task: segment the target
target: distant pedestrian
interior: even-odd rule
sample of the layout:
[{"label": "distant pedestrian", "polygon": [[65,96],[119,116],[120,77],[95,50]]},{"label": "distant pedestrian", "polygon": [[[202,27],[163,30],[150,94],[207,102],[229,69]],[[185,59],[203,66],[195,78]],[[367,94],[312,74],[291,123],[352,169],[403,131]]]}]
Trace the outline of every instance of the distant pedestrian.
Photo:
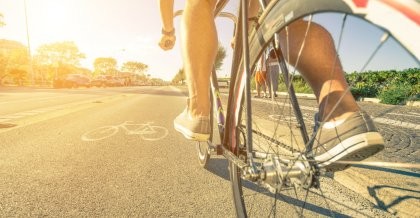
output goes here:
[{"label": "distant pedestrian", "polygon": [[276,56],[274,48],[272,49],[271,49],[267,58],[267,66],[268,64],[267,71],[267,86],[269,93],[270,97],[271,96],[277,97],[278,85],[279,77],[279,73],[280,69],[279,62]]},{"label": "distant pedestrian", "polygon": [[[255,79],[257,95],[254,97],[259,97],[257,98],[263,97],[267,97],[266,89],[267,73],[265,59],[265,55],[263,54],[257,64],[255,75]],[[264,94],[264,96],[261,96],[261,89],[263,90]]]}]

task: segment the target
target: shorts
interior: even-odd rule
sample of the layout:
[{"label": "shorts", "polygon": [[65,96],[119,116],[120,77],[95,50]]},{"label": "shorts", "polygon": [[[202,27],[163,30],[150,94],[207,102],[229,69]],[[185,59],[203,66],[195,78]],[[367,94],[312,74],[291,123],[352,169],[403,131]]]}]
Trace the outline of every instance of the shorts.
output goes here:
[{"label": "shorts", "polygon": [[256,71],[255,78],[256,82],[260,85],[262,85],[266,83],[267,76],[265,71]]}]

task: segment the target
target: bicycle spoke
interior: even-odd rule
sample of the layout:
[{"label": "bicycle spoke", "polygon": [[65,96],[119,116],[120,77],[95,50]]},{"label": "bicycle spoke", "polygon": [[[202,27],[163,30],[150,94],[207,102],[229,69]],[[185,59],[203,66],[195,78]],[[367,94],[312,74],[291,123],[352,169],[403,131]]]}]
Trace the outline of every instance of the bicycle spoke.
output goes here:
[{"label": "bicycle spoke", "polygon": [[326,198],[325,199],[325,195],[321,187],[320,186],[319,191],[320,189],[322,200],[323,198],[327,206],[328,211],[329,210],[331,217],[335,217],[334,213],[332,211]]},{"label": "bicycle spoke", "polygon": [[368,59],[359,72],[364,72],[364,71],[369,64],[380,49],[388,39],[389,38],[389,34],[388,33],[384,33],[384,34],[380,40],[380,42],[374,50]]},{"label": "bicycle spoke", "polygon": [[[329,78],[333,78],[333,75],[335,71],[336,67],[336,66],[339,62],[338,57],[339,50],[340,51],[343,34],[345,25],[346,23],[347,15],[346,13],[343,17],[342,23],[340,31],[339,38],[336,50],[337,52],[337,54],[334,59],[332,69],[331,69],[329,74]],[[340,101],[337,101],[336,105],[333,110],[331,110],[329,114],[325,117],[324,114],[321,114],[321,117],[322,115],[324,121],[327,120],[329,120],[332,113],[341,101],[341,98]],[[329,85],[328,90],[329,88],[328,93],[331,93],[332,86],[332,82],[330,82]],[[329,103],[330,101],[329,102],[330,95],[327,95],[326,98],[325,102]],[[347,93],[347,90],[346,92],[342,94],[343,98]],[[322,126],[318,129],[321,129],[322,131]],[[340,67],[341,69],[341,65],[340,63]]]},{"label": "bicycle spoke", "polygon": [[[340,52],[353,51],[353,40],[359,40],[353,35],[348,35],[347,28],[353,28],[353,17],[367,19],[361,13],[354,16],[343,9],[342,15],[337,19],[330,19],[310,13],[303,13],[297,16],[293,14],[278,17],[264,13],[260,19],[261,24],[260,28],[255,30],[256,34],[250,37],[250,64],[255,68],[255,62],[260,60],[262,52],[275,48],[278,63],[283,74],[281,78],[283,84],[280,88],[287,91],[283,99],[274,97],[274,86],[271,82],[268,91],[272,94],[270,100],[264,100],[252,101],[252,105],[242,105],[241,112],[241,124],[252,123],[247,126],[240,125],[241,139],[243,134],[253,135],[252,140],[244,142],[244,146],[252,146],[252,154],[247,154],[250,160],[256,162],[249,165],[262,172],[255,173],[246,171],[242,172],[243,177],[252,180],[252,185],[242,184],[240,189],[244,191],[242,196],[248,216],[254,215],[273,217],[280,215],[281,210],[289,211],[300,217],[313,215],[338,216],[346,215],[343,210],[353,214],[365,216],[372,216],[372,212],[365,213],[342,203],[343,198],[331,198],[335,184],[331,181],[332,187],[318,185],[328,179],[319,178],[320,167],[327,164],[316,162],[313,158],[320,159],[324,158],[313,152],[319,149],[327,150],[319,139],[324,139],[327,132],[323,132],[324,122],[319,121],[328,121],[341,113],[335,110],[342,109],[342,102],[353,92],[352,85],[338,89],[334,82],[342,80],[332,76],[338,73],[344,73],[348,64],[342,58],[349,58]],[[314,48],[322,48],[313,46],[320,37],[314,39],[310,37],[316,34],[318,26],[329,33],[336,40],[331,45],[338,54],[334,56],[328,55],[329,59],[324,68],[308,68],[314,72],[318,72],[322,76],[322,90],[317,89],[318,84],[308,83],[316,89],[317,103],[322,102],[314,109],[311,102],[302,107],[306,102],[296,97],[296,92],[302,90],[306,91],[308,86],[301,86],[301,78],[311,79],[305,70],[307,57],[320,62],[316,57],[307,56],[308,51]],[[420,169],[420,164],[392,163],[386,162],[346,161],[353,156],[338,156],[332,157],[340,160],[329,166],[334,170],[335,164],[372,167],[376,166],[392,168]],[[352,61],[352,67],[361,68],[358,72],[366,70],[376,61],[376,56],[381,56],[381,48],[385,48],[389,37],[396,34],[385,33],[378,44],[374,43],[373,53],[368,46],[363,46],[370,51],[364,62]],[[284,2],[285,8],[294,7],[286,1],[270,3],[269,11],[279,4],[279,11]],[[320,119],[314,120],[311,113],[319,111]],[[304,177],[296,177],[300,172],[309,173]],[[326,14],[336,16],[340,9]],[[280,41],[274,42],[275,37],[281,37]],[[316,7],[307,10],[320,10]],[[340,93],[336,96],[331,94],[335,92]],[[271,25],[277,29],[270,30]],[[312,2],[308,1],[308,9]],[[325,21],[327,25],[323,25],[321,21]],[[295,169],[302,166],[301,171]],[[293,28],[299,26],[299,31]],[[329,43],[324,48],[330,48]],[[263,19],[270,19],[266,23]],[[250,114],[249,118],[243,114]],[[338,23],[332,22],[338,19]],[[268,35],[263,31],[269,31]],[[240,154],[246,158],[246,154]],[[306,167],[308,171],[302,171]],[[350,154],[359,155],[355,152]],[[324,13],[322,9],[318,12]],[[326,7],[326,11],[331,9]],[[299,13],[297,9],[294,13]],[[290,190],[295,187],[294,191]]]},{"label": "bicycle spoke", "polygon": [[300,216],[303,216],[305,208],[306,208],[307,199],[309,191],[306,191],[305,196],[302,207],[301,208],[300,212]]},{"label": "bicycle spoke", "polygon": [[274,195],[273,201],[274,201],[273,205],[270,211],[269,218],[272,214],[275,218],[276,216],[277,200],[277,198],[278,192],[276,191]]}]

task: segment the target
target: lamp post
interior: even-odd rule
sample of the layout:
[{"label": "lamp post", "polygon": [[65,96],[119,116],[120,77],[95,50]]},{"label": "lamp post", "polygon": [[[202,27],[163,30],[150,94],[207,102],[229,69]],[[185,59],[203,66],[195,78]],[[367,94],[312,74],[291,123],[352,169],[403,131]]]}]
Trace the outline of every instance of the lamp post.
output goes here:
[{"label": "lamp post", "polygon": [[29,73],[31,77],[31,84],[33,87],[34,83],[34,78],[32,66],[32,58],[31,51],[30,40],[28,24],[27,7],[27,5],[26,0],[24,0],[25,19],[26,24],[27,42],[28,47],[29,63]]}]

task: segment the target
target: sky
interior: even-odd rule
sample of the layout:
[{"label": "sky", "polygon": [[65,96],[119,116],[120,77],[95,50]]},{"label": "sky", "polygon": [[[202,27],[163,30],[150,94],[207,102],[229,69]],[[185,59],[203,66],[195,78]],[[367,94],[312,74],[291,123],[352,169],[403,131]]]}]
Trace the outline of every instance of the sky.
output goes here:
[{"label": "sky", "polygon": [[[93,60],[98,57],[115,57],[120,67],[125,61],[136,61],[144,63],[149,66],[148,74],[156,78],[171,80],[182,66],[180,47],[180,17],[175,18],[177,41],[173,50],[163,51],[158,46],[162,27],[159,13],[157,0],[122,0],[114,1],[92,0],[27,0],[27,12],[31,53],[34,54],[39,46],[48,43],[64,41],[74,41],[81,52],[85,54],[87,58],[81,61],[82,66],[93,69]],[[0,11],[3,15],[6,26],[0,29],[0,39],[16,40],[27,46],[27,41],[24,0],[0,0]],[[224,29],[219,33],[220,41],[226,42],[224,46],[227,47],[233,32],[233,22],[221,17],[217,22],[218,28]],[[182,9],[184,1],[176,1],[175,10]],[[236,5],[229,3],[227,10],[236,11]],[[225,62],[230,63],[231,53],[229,49]],[[228,74],[224,71],[231,68],[226,65],[219,74]]]},{"label": "sky", "polygon": [[[126,61],[136,61],[144,63],[149,66],[148,74],[156,78],[161,78],[165,80],[171,80],[182,67],[182,62],[180,48],[180,17],[175,18],[175,23],[177,42],[174,49],[170,51],[163,51],[157,45],[160,38],[161,24],[157,0],[121,0],[115,1],[105,0],[26,0],[29,32],[29,39],[32,55],[39,46],[44,44],[63,41],[74,41],[80,50],[86,57],[81,63],[83,67],[93,69],[93,61],[99,57],[113,57],[117,59],[119,67]],[[16,40],[27,46],[27,41],[24,0],[0,0],[0,11],[3,15],[6,26],[0,28],[0,39]],[[402,54],[395,48],[396,44],[391,41],[382,49],[384,54],[391,54],[392,61],[379,58],[372,63],[371,69],[378,69],[385,64],[392,68],[403,69],[411,66],[414,62],[407,60],[411,58]],[[229,44],[233,33],[233,23],[225,18],[218,18],[216,22],[219,36],[219,40],[226,49],[228,55],[218,76],[228,76],[232,54]],[[348,39],[360,37],[376,39],[381,37],[376,33],[362,28],[356,31],[348,32]],[[332,30],[340,27],[340,19],[335,16],[321,16],[314,20],[325,22]],[[351,49],[347,56],[352,61],[360,59],[363,55],[349,42],[344,49]],[[362,64],[347,63],[343,60],[343,64],[348,71],[357,70]],[[237,8],[236,1],[230,1],[224,11],[236,13]],[[177,0],[175,4],[175,10],[182,9],[184,1]],[[362,46],[367,49],[374,49],[373,44],[369,42]]]}]

